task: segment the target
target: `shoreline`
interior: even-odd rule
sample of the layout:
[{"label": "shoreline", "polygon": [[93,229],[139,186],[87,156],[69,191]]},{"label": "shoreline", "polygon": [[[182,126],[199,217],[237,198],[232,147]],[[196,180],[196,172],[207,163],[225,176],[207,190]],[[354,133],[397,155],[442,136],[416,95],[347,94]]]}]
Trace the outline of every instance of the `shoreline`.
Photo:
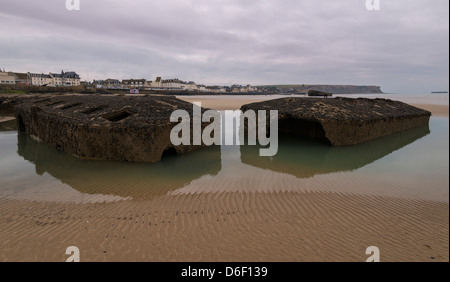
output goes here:
[{"label": "shoreline", "polygon": [[[180,99],[191,103],[196,102],[201,102],[203,107],[209,108],[221,111],[224,110],[239,110],[241,106],[246,104],[265,101],[280,98],[279,96],[273,97],[269,96],[265,97],[257,97],[253,98],[243,97],[220,98],[214,97],[194,97],[176,96]],[[431,112],[433,116],[445,117],[449,117],[449,107],[445,105],[441,105],[421,103],[406,103],[413,106],[427,110]]]},{"label": "shoreline", "polygon": [[[238,110],[241,106],[246,104],[282,98],[292,97],[299,98],[308,98],[307,96],[301,95],[291,96],[293,95],[257,95],[253,96],[241,94],[239,95],[222,95],[219,94],[215,95],[202,95],[198,96],[186,95],[168,95],[173,96],[181,100],[189,102],[201,102],[203,107],[219,110]],[[416,101],[408,101],[407,104],[430,111],[434,116],[447,117],[449,116],[449,105],[427,103]],[[12,97],[18,97],[17,94],[3,94],[1,97],[11,98]],[[0,122],[9,121],[7,116],[0,116]],[[389,97],[389,94],[384,93],[385,97],[382,98],[392,99],[396,97]],[[368,96],[369,99],[374,98],[368,95],[377,95],[375,94],[363,94]],[[140,96],[144,94],[131,94],[129,95]],[[355,99],[360,94],[347,94],[350,95],[355,95]],[[82,94],[65,94],[68,95],[84,95]],[[36,96],[29,94],[25,94],[31,96]],[[53,95],[50,92],[49,95]]]}]

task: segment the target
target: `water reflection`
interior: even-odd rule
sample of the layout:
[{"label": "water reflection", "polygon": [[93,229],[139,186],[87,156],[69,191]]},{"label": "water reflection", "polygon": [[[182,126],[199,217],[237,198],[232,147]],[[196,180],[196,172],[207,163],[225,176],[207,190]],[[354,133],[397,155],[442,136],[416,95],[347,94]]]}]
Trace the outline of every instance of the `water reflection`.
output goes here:
[{"label": "water reflection", "polygon": [[[81,193],[90,194],[114,195],[126,198],[147,199],[166,194],[230,191],[261,191],[265,189],[279,189],[279,181],[287,181],[297,188],[303,185],[294,181],[320,174],[327,174],[335,172],[356,170],[380,159],[430,133],[429,126],[424,126],[406,131],[355,146],[333,147],[310,140],[280,138],[278,153],[273,157],[259,157],[259,146],[215,146],[181,156],[168,156],[158,163],[152,164],[81,160],[42,143],[38,143],[25,134],[18,134],[18,154],[33,164],[37,175],[47,173]],[[286,173],[296,177],[291,179],[286,178]],[[264,184],[259,180],[264,178]]]},{"label": "water reflection", "polygon": [[221,154],[220,147],[214,146],[178,157],[174,156],[167,156],[160,162],[153,164],[81,160],[70,155],[59,151],[48,145],[34,141],[26,134],[18,133],[18,154],[35,165],[36,173],[41,175],[46,172],[80,192],[91,194],[115,195],[123,197],[142,198],[149,198],[165,194],[169,191],[185,186],[193,180],[205,175],[216,175],[221,169]]},{"label": "water reflection", "polygon": [[268,158],[259,158],[259,148],[256,146],[241,146],[241,159],[242,163],[277,172],[287,173],[300,178],[308,178],[318,174],[324,174],[343,171],[351,171],[367,165],[431,133],[427,124],[426,126],[412,129],[392,135],[376,139],[376,140],[353,146],[334,147],[324,143],[319,143],[313,140],[305,139],[280,138],[278,152],[275,156]]}]

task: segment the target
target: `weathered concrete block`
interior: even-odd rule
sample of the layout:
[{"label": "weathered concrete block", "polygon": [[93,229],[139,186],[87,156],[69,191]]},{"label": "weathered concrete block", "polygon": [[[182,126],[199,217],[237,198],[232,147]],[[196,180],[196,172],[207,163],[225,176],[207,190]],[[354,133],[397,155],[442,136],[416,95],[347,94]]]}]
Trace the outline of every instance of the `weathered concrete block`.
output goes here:
[{"label": "weathered concrete block", "polygon": [[172,146],[170,139],[170,133],[176,123],[170,123],[170,116],[173,111],[179,109],[185,110],[190,114],[192,122],[192,104],[172,97],[157,96],[139,97],[97,96],[91,95],[73,96],[46,97],[41,99],[29,99],[18,104],[15,108],[19,131],[25,132],[65,152],[81,158],[141,162],[158,162],[165,151],[174,150],[178,154],[182,154],[205,147],[204,145],[194,146]]},{"label": "weathered concrete block", "polygon": [[428,124],[431,113],[404,103],[387,99],[343,98],[338,97],[332,99],[310,98],[285,98],[244,105],[240,110],[279,110],[279,132],[291,135],[303,136],[326,140],[332,145],[336,146],[357,144],[361,143],[408,129]]},{"label": "weathered concrete block", "polygon": [[313,90],[309,90],[308,92],[308,96],[317,96],[326,97],[330,97],[334,94],[328,92]]}]

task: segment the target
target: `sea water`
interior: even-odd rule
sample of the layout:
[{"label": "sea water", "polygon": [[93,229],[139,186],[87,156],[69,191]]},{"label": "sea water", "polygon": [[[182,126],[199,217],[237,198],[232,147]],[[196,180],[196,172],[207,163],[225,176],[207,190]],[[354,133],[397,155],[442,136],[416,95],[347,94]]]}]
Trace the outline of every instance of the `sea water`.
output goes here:
[{"label": "sea water", "polygon": [[[150,199],[167,194],[237,192],[255,193],[266,192],[325,192],[383,196],[449,202],[449,117],[431,117],[430,125],[409,130],[354,146],[334,147],[307,139],[280,138],[278,153],[272,157],[259,157],[257,146],[215,146],[180,156],[165,156],[162,161],[155,164],[81,160],[45,144],[37,142],[25,134],[14,131],[0,131],[0,198],[28,200],[84,203]],[[422,103],[448,104],[448,95],[435,94],[432,98],[414,95],[397,95],[397,99],[407,102]],[[383,95],[371,95],[378,98]]]}]

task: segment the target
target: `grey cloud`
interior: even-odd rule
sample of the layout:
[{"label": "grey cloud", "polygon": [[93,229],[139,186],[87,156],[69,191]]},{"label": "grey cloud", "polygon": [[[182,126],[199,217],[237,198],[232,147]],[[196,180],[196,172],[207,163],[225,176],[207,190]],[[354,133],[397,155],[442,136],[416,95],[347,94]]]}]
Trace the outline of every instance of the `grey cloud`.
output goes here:
[{"label": "grey cloud", "polygon": [[0,0],[0,67],[24,70],[29,66],[48,72],[59,66],[76,70],[83,76],[113,76],[123,78],[134,76],[148,78],[159,75],[212,84],[245,83],[261,84],[282,83],[327,83],[378,84],[386,91],[399,92],[427,92],[433,89],[448,89],[448,21],[448,1],[437,0],[425,1],[381,1],[381,11],[366,11],[365,0],[332,1],[318,0],[177,0],[155,1],[81,0],[81,11],[65,11],[64,0],[29,1],[23,0]]}]

